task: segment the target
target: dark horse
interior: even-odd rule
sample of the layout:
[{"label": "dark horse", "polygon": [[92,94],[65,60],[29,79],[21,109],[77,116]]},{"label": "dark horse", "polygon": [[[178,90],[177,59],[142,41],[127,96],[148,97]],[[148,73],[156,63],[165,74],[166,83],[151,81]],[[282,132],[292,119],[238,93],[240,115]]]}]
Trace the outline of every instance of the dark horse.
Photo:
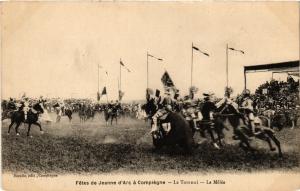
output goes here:
[{"label": "dark horse", "polygon": [[111,126],[114,119],[116,120],[116,124],[117,124],[118,112],[118,108],[115,106],[111,108],[105,108],[104,111],[104,116],[106,123],[107,126],[108,124],[108,120],[111,119]]},{"label": "dark horse", "polygon": [[254,129],[259,134],[253,135],[250,129],[245,121],[244,115],[239,112],[237,112],[233,106],[229,104],[223,104],[220,108],[221,111],[215,116],[218,118],[223,120],[224,122],[226,118],[227,118],[230,124],[233,128],[234,135],[233,138],[240,141],[238,145],[246,151],[250,151],[253,152],[254,150],[251,146],[249,142],[249,139],[252,135],[256,138],[267,142],[271,151],[275,151],[276,150],[273,146],[271,141],[273,141],[277,147],[279,156],[281,157],[282,153],[281,149],[280,142],[275,136],[274,131],[270,128],[268,126],[267,122],[264,117],[259,117],[261,121],[261,124],[256,125]]},{"label": "dark horse", "polygon": [[72,118],[72,110],[70,109],[65,109],[65,115],[68,117],[70,122],[71,122]]},{"label": "dark horse", "polygon": [[8,134],[10,133],[11,128],[15,123],[16,125],[15,130],[17,135],[19,135],[19,133],[18,129],[21,123],[23,122],[28,124],[28,128],[27,135],[28,137],[30,134],[31,125],[33,124],[39,126],[41,133],[43,133],[42,127],[41,126],[38,122],[39,113],[40,114],[44,112],[44,111],[40,104],[38,103],[37,103],[33,105],[32,109],[30,109],[27,113],[27,119],[25,122],[25,116],[24,111],[21,110],[21,109],[17,111],[14,111],[11,116],[11,124],[9,125]]},{"label": "dark horse", "polygon": [[[192,153],[193,146],[195,146],[194,140],[193,137],[193,131],[189,124],[180,113],[172,112],[170,112],[164,120],[159,123],[158,122],[160,136],[155,138],[156,137],[152,136],[155,149],[159,149],[163,147],[164,146],[172,146],[177,145],[183,148],[186,154],[187,153]],[[156,110],[156,106],[152,104],[154,104],[154,102],[148,101],[146,105],[145,106],[145,110],[148,116],[151,118],[153,114],[155,114]],[[171,125],[171,130],[168,132],[165,131],[161,124],[164,123],[170,123]],[[152,119],[151,121],[151,125],[153,123]]]}]

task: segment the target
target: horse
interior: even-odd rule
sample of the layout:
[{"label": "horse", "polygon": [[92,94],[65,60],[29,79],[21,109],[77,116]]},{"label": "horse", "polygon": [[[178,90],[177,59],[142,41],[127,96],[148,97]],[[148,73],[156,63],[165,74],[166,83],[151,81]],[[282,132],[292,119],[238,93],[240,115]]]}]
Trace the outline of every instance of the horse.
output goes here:
[{"label": "horse", "polygon": [[91,118],[93,121],[95,114],[95,110],[93,108],[89,107],[88,107],[86,111],[86,119],[87,119]]},{"label": "horse", "polygon": [[[204,138],[206,138],[206,132],[209,134],[212,141],[213,146],[218,149],[221,149],[219,148],[225,145],[224,141],[225,135],[224,137],[223,129],[226,128],[220,121],[219,119],[215,119],[211,121],[207,120],[205,120],[197,121],[196,126],[195,128],[195,125],[193,121],[194,120],[188,120],[188,122],[190,126],[192,129],[193,135],[197,132],[199,132],[201,137]],[[217,139],[215,138],[215,134],[217,135]]]},{"label": "horse", "polygon": [[14,104],[10,104],[8,101],[4,100],[4,102],[3,100],[1,104],[2,110],[1,117],[1,121],[3,121],[3,120],[11,118],[12,114],[17,108],[15,104],[13,103]]},{"label": "horse", "polygon": [[104,116],[106,123],[107,126],[108,124],[108,120],[111,119],[111,126],[114,119],[116,120],[116,123],[117,125],[118,111],[117,107],[111,107],[113,108],[108,108],[104,109]]},{"label": "horse", "polygon": [[68,108],[66,109],[65,110],[65,115],[69,118],[69,122],[71,122],[72,118],[72,110]]},{"label": "horse", "polygon": [[[232,139],[239,140],[239,146],[246,151],[250,151],[253,153],[255,149],[250,146],[249,140],[251,137],[252,133],[246,122],[243,114],[239,112],[238,113],[232,105],[224,103],[219,109],[219,113],[216,114],[215,117],[224,122],[222,123],[224,124],[226,117],[233,128],[234,135]],[[271,140],[272,141],[273,141],[277,147],[279,157],[283,157],[280,142],[275,136],[274,131],[270,128],[271,124],[270,125],[269,120],[266,120],[266,117],[259,116],[260,122],[260,123],[253,128],[260,133],[253,135],[256,138],[264,141],[267,142],[271,151],[275,151],[277,149],[273,147]]]},{"label": "horse", "polygon": [[44,111],[40,103],[37,103],[33,105],[32,109],[30,109],[27,113],[27,119],[25,122],[25,116],[24,111],[19,110],[12,113],[11,120],[11,124],[9,125],[8,134],[10,134],[11,127],[15,124],[16,124],[15,131],[16,131],[16,135],[18,136],[20,135],[18,129],[21,123],[27,123],[28,125],[27,137],[28,136],[30,136],[30,132],[31,126],[32,124],[37,125],[40,129],[41,133],[43,133],[42,127],[41,126],[38,122],[39,116],[40,113],[41,115]]},{"label": "horse", "polygon": [[6,109],[4,110],[3,111],[1,115],[1,121],[2,121],[6,119],[10,119],[12,115],[15,110]]},{"label": "horse", "polygon": [[[156,151],[160,149],[164,146],[173,146],[177,145],[184,149],[185,154],[191,154],[195,145],[195,143],[193,137],[193,131],[189,124],[181,114],[176,112],[169,112],[164,120],[162,120],[157,124],[159,128],[159,132],[160,136],[156,136],[152,135],[153,144]],[[145,110],[150,119],[155,114],[157,110],[155,105],[154,104],[153,106],[154,102],[148,101],[145,106]],[[162,125],[164,123],[170,123],[171,127],[171,129],[169,132],[165,131]],[[151,125],[153,124],[153,120],[151,120]],[[151,114],[153,115],[148,115]]]}]

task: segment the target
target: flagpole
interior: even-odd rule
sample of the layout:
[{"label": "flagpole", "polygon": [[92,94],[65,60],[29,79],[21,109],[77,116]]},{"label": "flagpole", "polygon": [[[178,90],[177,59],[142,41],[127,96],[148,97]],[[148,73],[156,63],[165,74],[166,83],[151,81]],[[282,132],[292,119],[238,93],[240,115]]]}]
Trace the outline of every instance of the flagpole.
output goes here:
[{"label": "flagpole", "polygon": [[226,44],[226,88],[228,88],[228,44]]},{"label": "flagpole", "polygon": [[97,102],[99,103],[100,100],[98,100],[98,96],[100,95],[99,88],[99,63],[98,66],[98,71],[97,69],[98,73],[98,75],[97,82],[98,80],[98,85],[97,90],[98,88],[97,97]]},{"label": "flagpole", "polygon": [[148,50],[147,52],[147,90],[149,87],[149,83],[148,74],[149,70],[148,59]]},{"label": "flagpole", "polygon": [[123,89],[122,88],[121,84],[122,82],[121,69],[121,63],[122,61],[120,57],[120,89],[119,90]]},{"label": "flagpole", "polygon": [[193,84],[193,42],[192,45],[192,49],[191,62],[191,88]]},{"label": "flagpole", "polygon": [[98,93],[99,91],[99,69],[100,67],[98,63],[98,65]]}]

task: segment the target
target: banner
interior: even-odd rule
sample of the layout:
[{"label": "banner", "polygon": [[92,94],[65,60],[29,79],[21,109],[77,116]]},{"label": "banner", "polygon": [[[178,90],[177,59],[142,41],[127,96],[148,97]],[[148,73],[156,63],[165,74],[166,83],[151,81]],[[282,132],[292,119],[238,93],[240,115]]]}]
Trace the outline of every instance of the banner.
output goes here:
[{"label": "banner", "polygon": [[100,94],[101,93],[97,92],[97,101],[100,101]]},{"label": "banner", "polygon": [[120,90],[119,91],[119,101],[121,101],[123,96],[124,96],[125,93]]},{"label": "banner", "polygon": [[106,95],[107,94],[106,87],[104,87],[102,91],[101,95]]},{"label": "banner", "polygon": [[175,88],[175,86],[168,72],[166,70],[165,73],[162,75],[161,80],[162,84],[163,83],[165,89]]}]

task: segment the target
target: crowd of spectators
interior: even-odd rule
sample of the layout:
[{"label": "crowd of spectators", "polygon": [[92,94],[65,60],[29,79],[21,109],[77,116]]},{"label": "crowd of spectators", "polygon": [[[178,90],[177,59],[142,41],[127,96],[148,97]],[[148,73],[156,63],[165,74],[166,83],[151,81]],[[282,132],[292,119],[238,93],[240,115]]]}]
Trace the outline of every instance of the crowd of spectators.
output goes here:
[{"label": "crowd of spectators", "polygon": [[265,112],[271,111],[272,114],[276,116],[281,116],[285,118],[287,124],[292,126],[296,125],[298,117],[300,117],[299,86],[299,80],[294,80],[293,76],[288,76],[287,81],[283,81],[271,80],[269,83],[268,81],[258,87],[255,92],[252,96],[253,101],[255,110],[262,115]]},{"label": "crowd of spectators", "polygon": [[253,96],[254,102],[257,109],[268,107],[269,108],[275,110],[279,108],[284,109],[295,109],[297,105],[298,107],[299,105],[299,80],[296,81],[290,76],[289,75],[286,82],[282,81],[272,80],[261,85],[257,88],[254,95]]}]

